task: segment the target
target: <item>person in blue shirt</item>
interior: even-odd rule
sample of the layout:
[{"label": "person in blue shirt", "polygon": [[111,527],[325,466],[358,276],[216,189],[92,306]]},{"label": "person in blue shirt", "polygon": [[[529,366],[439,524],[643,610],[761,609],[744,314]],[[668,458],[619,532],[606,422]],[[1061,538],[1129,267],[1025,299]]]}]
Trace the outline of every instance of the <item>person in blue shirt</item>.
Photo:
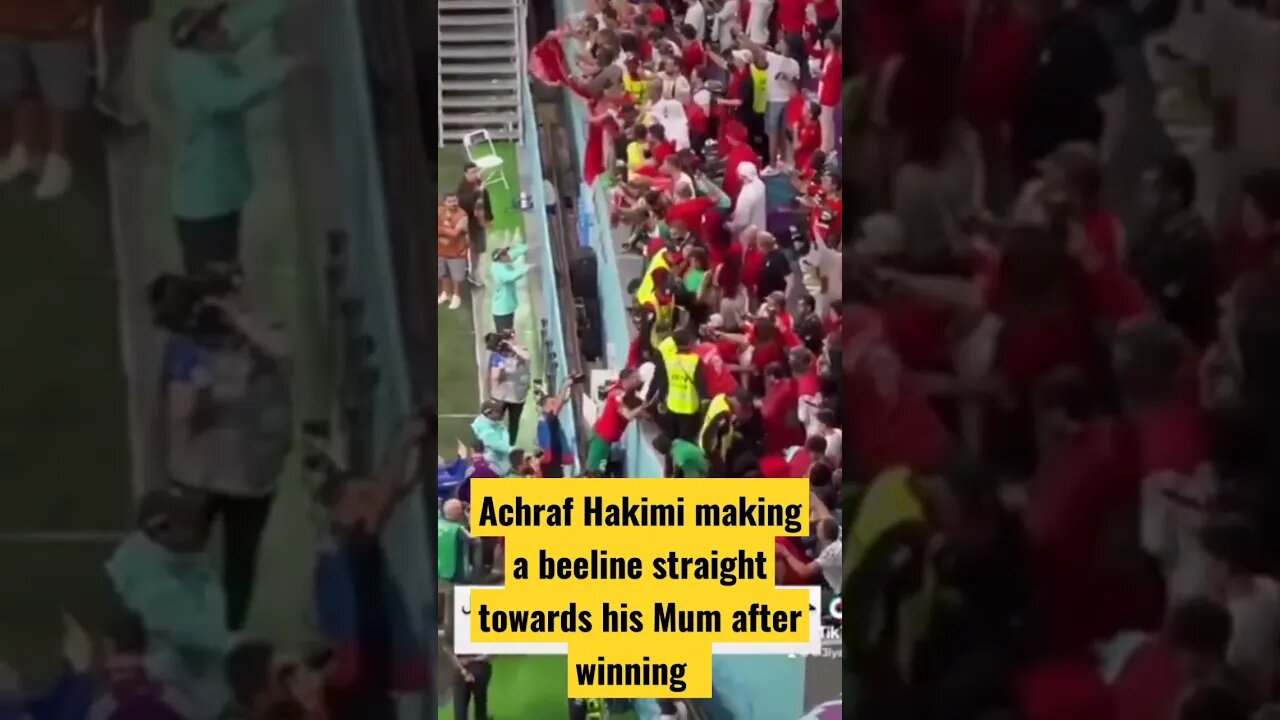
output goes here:
[{"label": "person in blue shirt", "polygon": [[560,413],[569,398],[574,385],[582,382],[583,377],[575,374],[558,394],[543,396],[539,402],[541,412],[537,428],[538,458],[541,476],[549,478],[562,478],[566,468],[572,469],[575,464],[575,454],[569,443],[561,422]]},{"label": "person in blue shirt", "polygon": [[495,328],[498,332],[514,330],[514,318],[518,305],[517,282],[527,275],[532,268],[524,259],[528,249],[527,244],[520,243],[514,246],[500,248],[493,251],[491,273],[494,284],[491,305]]},{"label": "person in blue shirt", "polygon": [[273,97],[292,71],[302,64],[299,59],[274,57],[244,63],[237,58],[237,51],[280,18],[287,8],[283,0],[245,0],[184,9],[175,16],[170,26],[170,39],[174,48],[167,74],[179,133],[171,179],[172,210],[187,272],[196,273],[236,264],[238,255],[242,211],[252,191],[253,181],[246,126],[247,112]]},{"label": "person in blue shirt", "polygon": [[93,650],[92,641],[81,625],[72,617],[63,613],[63,665],[53,682],[46,690],[34,696],[25,694],[19,677],[14,670],[0,661],[0,720],[83,720],[87,716],[93,701],[94,685],[91,665]]}]

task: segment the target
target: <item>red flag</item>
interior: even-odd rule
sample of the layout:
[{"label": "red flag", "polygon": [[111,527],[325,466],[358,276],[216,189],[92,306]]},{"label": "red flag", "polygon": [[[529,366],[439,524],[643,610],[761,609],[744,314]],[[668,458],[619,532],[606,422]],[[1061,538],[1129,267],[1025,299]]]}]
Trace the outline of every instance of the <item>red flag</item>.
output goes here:
[{"label": "red flag", "polygon": [[547,85],[558,86],[568,84],[570,80],[568,65],[563,48],[556,34],[549,34],[532,48],[529,66],[531,75]]}]

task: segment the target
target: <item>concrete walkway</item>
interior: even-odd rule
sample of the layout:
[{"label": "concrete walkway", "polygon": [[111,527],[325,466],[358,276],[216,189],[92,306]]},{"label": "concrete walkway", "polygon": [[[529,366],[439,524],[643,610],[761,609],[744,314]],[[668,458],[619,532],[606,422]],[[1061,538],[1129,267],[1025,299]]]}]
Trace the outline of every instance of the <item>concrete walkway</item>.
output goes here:
[{"label": "concrete walkway", "polygon": [[[183,0],[155,0],[153,19],[138,29],[127,68],[128,83],[147,123],[144,131],[122,135],[109,143],[108,160],[117,267],[121,285],[120,314],[134,464],[133,483],[136,491],[158,481],[151,429],[156,418],[162,335],[151,326],[143,290],[148,282],[162,272],[180,271],[178,248],[169,208],[169,177],[174,155],[175,129],[165,77],[168,49],[165,29],[174,11],[187,3]],[[250,297],[263,316],[282,322],[291,334],[295,363],[294,394],[296,419],[330,416],[328,398],[318,392],[325,371],[318,311],[317,268],[322,259],[323,237],[308,232],[317,224],[328,227],[327,218],[300,218],[302,200],[294,181],[298,170],[291,152],[291,141],[311,136],[312,129],[295,126],[286,105],[316,82],[305,77],[294,80],[282,95],[255,110],[250,118],[251,148],[256,186],[244,215],[242,254]],[[299,457],[288,464],[264,539],[258,583],[247,629],[293,647],[310,638],[310,574],[317,530],[310,511],[310,496],[301,479]],[[325,146],[311,147],[313,153],[327,153]],[[245,52],[268,52],[270,48],[254,47]]]}]

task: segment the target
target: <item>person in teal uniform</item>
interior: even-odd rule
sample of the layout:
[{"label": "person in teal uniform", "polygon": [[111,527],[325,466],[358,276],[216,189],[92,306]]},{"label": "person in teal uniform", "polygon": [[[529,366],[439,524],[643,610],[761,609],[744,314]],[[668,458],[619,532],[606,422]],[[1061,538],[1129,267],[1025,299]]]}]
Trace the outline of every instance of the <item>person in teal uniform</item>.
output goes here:
[{"label": "person in teal uniform", "polygon": [[494,284],[492,299],[492,311],[495,329],[500,332],[514,330],[515,313],[518,307],[517,282],[529,273],[531,267],[524,259],[528,249],[527,244],[520,243],[513,246],[500,248],[493,251],[491,273]]},{"label": "person in teal uniform", "polygon": [[168,81],[176,117],[177,143],[171,179],[171,205],[186,271],[191,274],[228,269],[238,263],[242,212],[252,192],[253,178],[246,127],[248,112],[274,96],[291,73],[302,64],[299,59],[273,56],[249,60],[238,57],[241,49],[283,16],[288,6],[283,0],[243,0],[186,8],[175,15],[169,29],[173,49],[168,68]]}]

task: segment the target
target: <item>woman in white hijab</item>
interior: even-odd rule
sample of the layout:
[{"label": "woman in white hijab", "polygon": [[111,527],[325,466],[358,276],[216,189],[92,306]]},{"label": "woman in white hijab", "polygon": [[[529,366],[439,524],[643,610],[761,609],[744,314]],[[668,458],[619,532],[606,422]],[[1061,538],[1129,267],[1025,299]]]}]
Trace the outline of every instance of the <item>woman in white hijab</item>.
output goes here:
[{"label": "woman in white hijab", "polygon": [[764,182],[760,179],[758,169],[751,162],[742,162],[737,166],[736,171],[743,184],[736,201],[733,217],[730,222],[730,228],[735,234],[749,227],[763,228],[767,227],[766,197],[766,188]]},{"label": "woman in white hijab", "polygon": [[688,120],[684,107],[677,99],[663,99],[653,104],[649,112],[650,116],[664,128],[666,139],[673,143],[677,150],[684,150],[690,148],[690,136]]}]

